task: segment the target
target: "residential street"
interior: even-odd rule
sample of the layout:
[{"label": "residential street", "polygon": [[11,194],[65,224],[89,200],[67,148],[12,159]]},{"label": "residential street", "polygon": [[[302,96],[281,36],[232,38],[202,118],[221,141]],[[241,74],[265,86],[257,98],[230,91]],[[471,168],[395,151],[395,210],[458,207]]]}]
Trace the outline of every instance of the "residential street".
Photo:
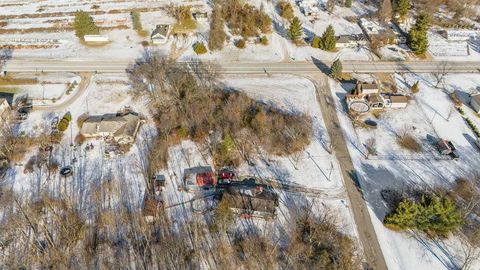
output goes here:
[{"label": "residential street", "polygon": [[[133,64],[133,60],[100,59],[68,59],[64,60],[58,59],[37,59],[35,58],[27,59],[16,58],[11,60],[7,60],[4,70],[8,72],[85,72],[124,73],[127,68]],[[370,73],[416,72],[417,73],[435,72],[464,73],[478,72],[480,69],[480,62],[449,62],[427,61],[407,61],[403,62],[381,61],[342,61],[343,68],[343,72]],[[224,73],[239,74],[250,74],[273,73],[278,74],[296,72],[316,72],[320,69],[324,69],[330,67],[331,63],[314,59],[310,61],[274,62],[231,62],[215,63],[220,65]]]}]

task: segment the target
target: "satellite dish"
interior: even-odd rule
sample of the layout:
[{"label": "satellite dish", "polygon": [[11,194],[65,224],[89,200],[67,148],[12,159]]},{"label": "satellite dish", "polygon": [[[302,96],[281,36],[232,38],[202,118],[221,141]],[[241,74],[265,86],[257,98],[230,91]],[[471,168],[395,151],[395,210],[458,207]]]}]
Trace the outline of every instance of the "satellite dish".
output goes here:
[{"label": "satellite dish", "polygon": [[357,100],[349,103],[349,109],[355,112],[360,113],[365,113],[369,111],[370,107],[366,101],[358,100]]}]

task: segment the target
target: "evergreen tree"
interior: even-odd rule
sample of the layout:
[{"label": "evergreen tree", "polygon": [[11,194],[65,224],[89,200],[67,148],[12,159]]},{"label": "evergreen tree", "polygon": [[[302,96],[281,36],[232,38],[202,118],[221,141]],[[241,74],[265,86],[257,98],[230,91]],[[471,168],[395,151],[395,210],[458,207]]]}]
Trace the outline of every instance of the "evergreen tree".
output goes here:
[{"label": "evergreen tree", "polygon": [[390,215],[385,218],[385,223],[396,226],[400,229],[404,229],[415,228],[416,224],[420,211],[417,204],[409,200],[405,200],[400,202],[394,213]]},{"label": "evergreen tree", "polygon": [[303,29],[302,24],[299,19],[298,17],[294,17],[291,24],[289,29],[288,30],[288,37],[293,41],[297,41],[303,34]]},{"label": "evergreen tree", "polygon": [[436,234],[442,236],[447,236],[449,232],[451,232],[459,228],[464,222],[461,214],[457,209],[453,201],[446,197],[440,198],[434,195],[422,196],[422,197],[419,203],[409,200],[405,200],[401,202],[392,214],[388,215],[385,219],[385,224],[392,225],[400,229],[416,229]]},{"label": "evergreen tree", "polygon": [[411,88],[411,92],[415,94],[416,93],[418,93],[420,89],[419,88],[419,81],[417,80],[412,86]]},{"label": "evergreen tree", "polygon": [[100,33],[98,28],[95,24],[92,17],[86,12],[80,10],[75,13],[74,25],[75,33],[77,37],[83,39],[85,35],[97,35]]},{"label": "evergreen tree", "polygon": [[330,69],[331,75],[332,77],[336,79],[340,79],[342,75],[343,67],[341,61],[338,59],[334,61]]},{"label": "evergreen tree", "polygon": [[317,36],[315,36],[312,41],[311,46],[314,48],[320,48],[321,38]]},{"label": "evergreen tree", "polygon": [[427,33],[429,25],[429,17],[425,14],[420,14],[417,18],[415,25],[411,29],[408,34],[407,42],[409,46],[415,54],[420,55],[425,54],[428,49],[428,40]]},{"label": "evergreen tree", "polygon": [[204,44],[203,42],[197,42],[196,44],[195,42],[194,49],[195,53],[198,55],[207,53],[207,49]]},{"label": "evergreen tree", "polygon": [[408,12],[410,8],[410,1],[408,0],[397,0],[395,6],[395,11],[398,15],[399,14],[401,20],[404,20],[408,14]]},{"label": "evergreen tree", "polygon": [[352,0],[345,0],[344,5],[346,6],[344,7],[351,8],[352,4]]},{"label": "evergreen tree", "polygon": [[335,32],[332,26],[333,25],[329,25],[326,30],[322,35],[320,44],[320,48],[323,50],[330,51],[334,51],[336,47],[336,41]]}]

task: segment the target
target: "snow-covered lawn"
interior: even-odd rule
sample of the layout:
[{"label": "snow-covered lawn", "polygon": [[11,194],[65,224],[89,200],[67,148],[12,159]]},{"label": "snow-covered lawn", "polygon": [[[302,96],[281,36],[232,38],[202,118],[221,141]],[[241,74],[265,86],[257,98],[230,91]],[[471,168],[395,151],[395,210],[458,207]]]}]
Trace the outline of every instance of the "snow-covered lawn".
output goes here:
[{"label": "snow-covered lawn", "polygon": [[[416,81],[420,81],[420,91],[405,110],[393,110],[383,113],[379,119],[371,118],[379,123],[376,130],[354,129],[345,111],[344,98],[346,91],[340,84],[330,80],[331,91],[336,98],[337,110],[360,183],[371,212],[371,216],[389,269],[450,269],[460,263],[462,254],[459,249],[458,236],[452,236],[449,240],[434,242],[419,234],[393,232],[382,225],[383,218],[390,211],[381,196],[381,190],[395,190],[400,191],[417,186],[422,187],[447,186],[458,177],[469,177],[473,173],[472,168],[480,167],[480,152],[472,143],[470,138],[474,136],[459,113],[453,109],[451,113],[452,102],[447,93],[433,87],[435,78],[429,75],[410,75],[396,76],[397,86],[405,92]],[[410,128],[410,133],[423,142],[422,145],[432,153],[412,154],[400,149],[396,144],[395,133],[406,125]],[[440,159],[434,148],[426,140],[430,136],[451,140],[457,148],[460,156],[460,160]],[[478,79],[470,79],[470,75],[452,75],[446,77],[446,86],[467,89]],[[379,156],[365,159],[363,142],[372,137],[376,139]]]}]

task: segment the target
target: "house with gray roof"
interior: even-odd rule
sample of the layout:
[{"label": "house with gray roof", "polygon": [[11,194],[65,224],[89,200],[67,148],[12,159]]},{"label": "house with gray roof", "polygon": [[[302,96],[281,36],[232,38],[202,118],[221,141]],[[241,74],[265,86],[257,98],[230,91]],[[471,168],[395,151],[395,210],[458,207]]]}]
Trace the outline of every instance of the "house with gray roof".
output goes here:
[{"label": "house with gray roof", "polygon": [[111,139],[120,144],[128,144],[134,142],[142,121],[138,114],[133,112],[125,112],[127,113],[108,114],[88,117],[83,123],[80,132],[80,134],[87,138],[100,138]]}]

